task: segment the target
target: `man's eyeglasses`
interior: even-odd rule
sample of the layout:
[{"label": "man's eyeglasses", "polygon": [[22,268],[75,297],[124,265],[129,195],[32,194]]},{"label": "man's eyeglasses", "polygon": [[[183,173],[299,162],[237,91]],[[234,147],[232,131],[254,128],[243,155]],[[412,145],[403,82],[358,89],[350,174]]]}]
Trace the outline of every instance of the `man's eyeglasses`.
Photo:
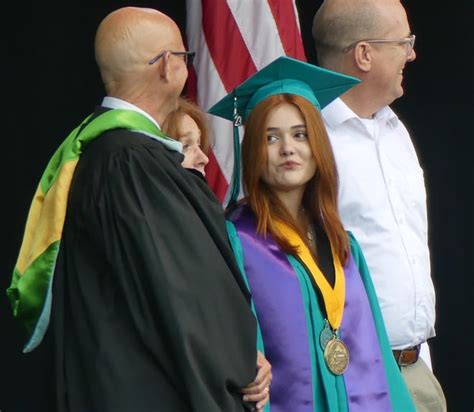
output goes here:
[{"label": "man's eyeglasses", "polygon": [[149,65],[152,65],[162,57],[168,52],[173,55],[180,56],[182,56],[186,65],[191,66],[192,65],[195,54],[195,52],[187,51],[163,51],[148,62]]},{"label": "man's eyeglasses", "polygon": [[353,48],[359,43],[363,42],[370,43],[381,43],[379,44],[388,43],[394,43],[403,44],[407,45],[406,50],[406,57],[410,56],[413,50],[416,36],[413,34],[408,37],[397,39],[375,39],[359,40],[351,44],[342,50],[346,52]]}]

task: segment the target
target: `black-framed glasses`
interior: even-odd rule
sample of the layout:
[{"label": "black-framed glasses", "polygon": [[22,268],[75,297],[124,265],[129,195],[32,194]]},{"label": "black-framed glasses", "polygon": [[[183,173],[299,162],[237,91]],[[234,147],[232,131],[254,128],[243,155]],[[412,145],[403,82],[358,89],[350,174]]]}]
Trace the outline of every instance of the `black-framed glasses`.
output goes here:
[{"label": "black-framed glasses", "polygon": [[189,51],[173,51],[165,50],[150,60],[148,63],[150,65],[154,64],[157,61],[162,57],[168,52],[173,55],[178,56],[182,56],[186,65],[191,66],[192,65],[195,54],[195,52]]},{"label": "black-framed glasses", "polygon": [[394,43],[403,44],[407,45],[406,50],[406,57],[410,56],[413,50],[415,43],[416,36],[413,34],[407,37],[398,39],[369,39],[359,40],[351,44],[343,49],[343,52],[347,52],[356,46],[357,44],[362,42],[379,44],[388,43]]}]

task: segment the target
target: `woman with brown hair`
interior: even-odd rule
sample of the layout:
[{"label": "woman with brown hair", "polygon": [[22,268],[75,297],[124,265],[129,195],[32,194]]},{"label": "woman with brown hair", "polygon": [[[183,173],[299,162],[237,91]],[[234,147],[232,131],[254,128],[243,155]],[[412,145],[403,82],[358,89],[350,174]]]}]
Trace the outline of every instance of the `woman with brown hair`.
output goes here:
[{"label": "woman with brown hair", "polygon": [[269,408],[272,412],[341,411],[414,411],[413,405],[391,351],[377,300],[364,258],[355,238],[343,228],[337,210],[337,172],[331,146],[319,112],[329,102],[357,83],[356,79],[285,57],[281,57],[254,75],[213,107],[209,112],[245,125],[245,132],[242,143],[242,173],[246,196],[229,209],[228,233],[243,275],[252,296],[253,307],[259,326],[257,346],[272,364],[272,379]]},{"label": "woman with brown hair", "polygon": [[208,164],[209,160],[206,154],[209,147],[209,135],[206,118],[206,114],[194,103],[184,98],[180,98],[178,108],[172,112],[167,116],[162,128],[163,132],[168,136],[179,141],[183,144],[182,152],[184,156],[182,166],[188,169],[193,169],[197,170],[205,177],[205,166]]}]

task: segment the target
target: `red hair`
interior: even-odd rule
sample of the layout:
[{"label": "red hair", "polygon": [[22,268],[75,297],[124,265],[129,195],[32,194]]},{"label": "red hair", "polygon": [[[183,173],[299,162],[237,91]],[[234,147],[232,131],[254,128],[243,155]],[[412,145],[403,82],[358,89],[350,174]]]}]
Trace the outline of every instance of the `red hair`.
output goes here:
[{"label": "red hair", "polygon": [[312,104],[301,96],[290,94],[277,94],[269,97],[257,105],[250,114],[245,124],[245,131],[242,143],[242,157],[243,181],[248,195],[247,202],[257,218],[257,232],[265,237],[268,231],[283,251],[294,255],[297,251],[288,241],[275,231],[273,222],[277,220],[285,223],[298,233],[302,239],[306,242],[306,233],[302,233],[295,221],[269,186],[263,181],[262,177],[268,162],[266,124],[269,113],[278,106],[285,103],[294,105],[300,112],[305,122],[310,147],[316,163],[316,174],[307,182],[303,197],[302,204],[309,216],[311,223],[321,226],[327,235],[332,246],[343,265],[347,260],[349,247],[347,234],[340,220],[337,207],[337,200],[338,180],[335,160],[327,133],[320,114]]},{"label": "red hair", "polygon": [[180,97],[177,109],[168,114],[162,126],[162,130],[167,136],[176,140],[182,135],[182,131],[179,128],[180,121],[183,116],[187,114],[195,121],[201,133],[200,140],[200,145],[204,153],[207,153],[209,149],[209,132],[206,115],[199,106],[186,98]]}]

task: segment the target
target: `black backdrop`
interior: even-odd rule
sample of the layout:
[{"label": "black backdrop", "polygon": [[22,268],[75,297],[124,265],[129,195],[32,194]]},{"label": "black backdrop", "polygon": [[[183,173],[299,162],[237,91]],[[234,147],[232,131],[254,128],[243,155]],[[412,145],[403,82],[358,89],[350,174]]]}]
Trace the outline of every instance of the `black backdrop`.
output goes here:
[{"label": "black backdrop", "polygon": [[[51,365],[47,353],[41,347],[31,354],[21,355],[23,338],[21,329],[12,318],[4,291],[8,285],[19,247],[29,204],[41,173],[52,153],[73,126],[88,114],[104,95],[93,57],[93,38],[98,23],[109,11],[133,2],[115,1],[61,3],[35,2],[28,6],[17,1],[3,11],[2,37],[3,101],[7,116],[3,139],[3,186],[4,212],[2,216],[3,249],[0,280],[0,408],[1,412],[49,411],[47,381],[51,379]],[[434,369],[444,387],[450,411],[473,411],[473,312],[470,304],[473,298],[474,253],[473,230],[473,132],[473,31],[474,3],[470,0],[459,0],[436,6],[430,2],[406,2],[412,29],[417,35],[417,60],[405,69],[405,96],[393,105],[412,134],[427,181],[433,277],[437,294],[437,336],[431,343]],[[304,42],[309,62],[315,63],[316,59],[311,40],[311,19],[320,3],[316,0],[297,0]],[[186,14],[184,0],[155,1],[151,2],[135,1],[134,5],[156,7],[173,17],[185,33]]]}]

